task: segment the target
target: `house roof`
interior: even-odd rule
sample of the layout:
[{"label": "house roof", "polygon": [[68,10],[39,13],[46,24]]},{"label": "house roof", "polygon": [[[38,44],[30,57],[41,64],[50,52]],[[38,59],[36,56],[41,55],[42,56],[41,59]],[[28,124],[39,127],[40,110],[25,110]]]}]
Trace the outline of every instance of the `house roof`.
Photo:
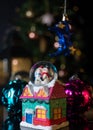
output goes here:
[{"label": "house roof", "polygon": [[64,85],[61,83],[57,81],[56,81],[53,87],[48,88],[48,93],[46,93],[45,89],[43,87],[37,92],[30,91],[32,90],[29,88],[29,84],[28,86],[27,84],[23,91],[21,97],[20,95],[20,99],[40,99],[45,100],[54,99],[67,97],[66,96],[64,89]]},{"label": "house roof", "polygon": [[64,89],[64,85],[62,83],[58,82],[56,82],[54,86],[50,95],[50,99],[61,98],[67,97],[66,96]]}]

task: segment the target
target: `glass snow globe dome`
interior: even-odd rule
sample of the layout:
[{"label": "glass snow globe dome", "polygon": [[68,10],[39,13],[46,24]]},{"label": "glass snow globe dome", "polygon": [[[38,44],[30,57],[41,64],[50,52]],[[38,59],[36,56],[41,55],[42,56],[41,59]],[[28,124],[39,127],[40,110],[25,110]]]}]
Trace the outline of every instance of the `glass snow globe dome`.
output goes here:
[{"label": "glass snow globe dome", "polygon": [[32,67],[29,74],[30,81],[28,82],[34,86],[43,86],[41,85],[46,86],[44,85],[50,86],[54,84],[58,77],[57,72],[57,70],[55,66],[51,63],[47,61],[40,61],[38,62],[32,66]]}]

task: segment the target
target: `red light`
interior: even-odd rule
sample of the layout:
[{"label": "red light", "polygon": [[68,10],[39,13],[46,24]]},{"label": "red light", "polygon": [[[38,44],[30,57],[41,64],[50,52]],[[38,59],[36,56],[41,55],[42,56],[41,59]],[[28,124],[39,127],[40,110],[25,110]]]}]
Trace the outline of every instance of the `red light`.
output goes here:
[{"label": "red light", "polygon": [[89,98],[90,96],[88,91],[86,90],[85,89],[82,93],[82,94],[84,97],[84,102],[86,105],[89,101]]}]

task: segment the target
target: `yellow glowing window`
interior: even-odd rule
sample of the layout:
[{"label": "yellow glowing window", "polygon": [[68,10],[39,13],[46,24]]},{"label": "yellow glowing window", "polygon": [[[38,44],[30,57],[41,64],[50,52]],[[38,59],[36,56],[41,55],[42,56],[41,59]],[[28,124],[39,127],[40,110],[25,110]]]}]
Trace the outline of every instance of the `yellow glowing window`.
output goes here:
[{"label": "yellow glowing window", "polygon": [[46,110],[38,108],[36,111],[36,117],[41,119],[45,119],[46,117]]},{"label": "yellow glowing window", "polygon": [[42,110],[42,114],[44,114],[45,116],[46,112],[45,110],[44,110]]},{"label": "yellow glowing window", "polygon": [[58,114],[58,118],[60,119],[61,118],[61,114]]},{"label": "yellow glowing window", "polygon": [[46,117],[46,115],[42,115],[42,119],[45,119]]},{"label": "yellow glowing window", "polygon": [[54,109],[54,113],[56,114],[57,113],[57,109]]},{"label": "yellow glowing window", "polygon": [[55,108],[53,113],[54,119],[58,119],[62,118],[62,109],[60,108]]},{"label": "yellow glowing window", "polygon": [[41,118],[41,115],[39,114],[38,113],[37,118]]},{"label": "yellow glowing window", "polygon": [[36,112],[41,113],[41,110],[39,109],[36,110],[38,111]]},{"label": "yellow glowing window", "polygon": [[58,112],[61,113],[61,109],[59,107]]}]

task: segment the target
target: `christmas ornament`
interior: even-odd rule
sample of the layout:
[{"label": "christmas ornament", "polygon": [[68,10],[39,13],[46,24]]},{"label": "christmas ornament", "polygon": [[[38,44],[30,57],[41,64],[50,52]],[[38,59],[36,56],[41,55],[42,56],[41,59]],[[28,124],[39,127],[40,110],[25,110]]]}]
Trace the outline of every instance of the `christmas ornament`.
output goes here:
[{"label": "christmas ornament", "polygon": [[64,11],[62,21],[61,21],[57,24],[53,26],[55,27],[50,27],[49,30],[56,33],[56,35],[58,38],[57,39],[57,43],[59,43],[57,50],[57,51],[51,54],[48,55],[52,57],[55,56],[57,56],[62,54],[65,55],[65,56],[70,54],[70,48],[72,47],[71,36],[71,26],[66,13],[66,0],[65,0],[64,9]]},{"label": "christmas ornament", "polygon": [[6,119],[4,121],[2,125],[2,130],[20,130],[19,124],[21,120],[22,116],[22,108],[21,104],[22,106],[20,99],[19,101],[19,97],[21,94],[23,89],[27,83],[27,81],[22,79],[25,75],[25,73],[21,72],[17,72],[19,73],[15,73],[15,74],[6,86],[2,89],[1,98],[2,105],[4,105],[6,109],[7,113]]},{"label": "christmas ornament", "polygon": [[27,83],[27,82],[23,80],[17,79],[18,80],[13,80],[9,81],[9,82],[2,90],[1,101],[2,103],[6,108],[8,112],[8,113],[12,113],[14,115],[22,113],[21,112],[21,101],[19,100],[19,96],[20,96],[23,89]]},{"label": "christmas ornament", "polygon": [[89,89],[89,86],[83,82],[83,81],[79,79],[78,75],[73,75],[69,80],[69,81],[70,82],[66,83],[65,92],[67,96],[67,107],[68,105],[67,110],[67,116],[69,121],[72,122],[72,121],[76,123],[77,122],[81,121],[80,119],[82,118],[83,120],[83,116],[84,112],[89,110],[91,101],[91,93]]},{"label": "christmas ornament", "polygon": [[30,71],[30,76],[31,84],[32,84],[39,87],[40,86],[49,85],[53,83],[54,83],[57,78],[57,72],[56,67],[49,62],[43,61],[39,61],[41,62],[36,63],[32,68]]},{"label": "christmas ornament", "polygon": [[13,116],[10,115],[10,117],[9,115],[3,123],[2,126],[2,130],[20,130],[20,125],[19,127],[20,120],[19,115]]}]

